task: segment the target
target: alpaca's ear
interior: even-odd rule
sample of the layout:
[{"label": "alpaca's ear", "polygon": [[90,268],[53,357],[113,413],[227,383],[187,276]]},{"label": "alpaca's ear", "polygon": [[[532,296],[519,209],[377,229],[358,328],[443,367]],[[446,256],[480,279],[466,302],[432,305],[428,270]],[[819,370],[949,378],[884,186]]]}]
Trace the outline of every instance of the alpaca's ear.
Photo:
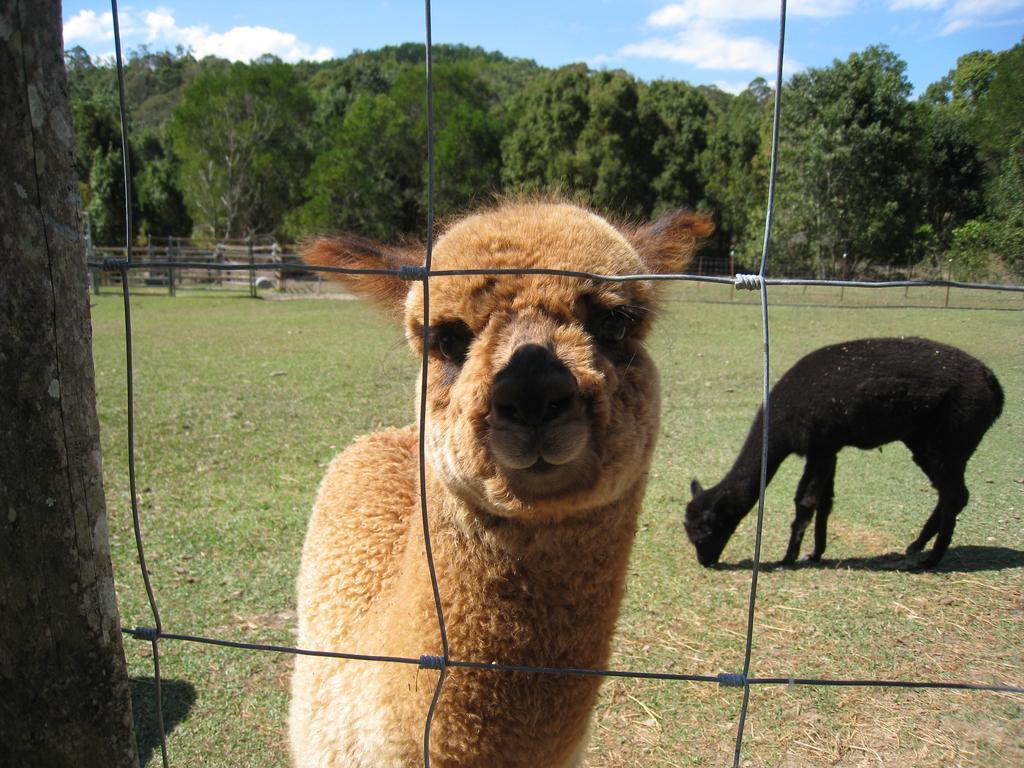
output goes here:
[{"label": "alpaca's ear", "polygon": [[[416,246],[386,246],[362,237],[347,234],[341,236],[315,239],[304,244],[302,251],[303,260],[310,265],[355,269],[396,270],[404,266],[417,266],[423,263],[423,250]],[[356,293],[371,299],[386,308],[401,313],[410,283],[396,275],[386,274],[361,274],[327,273],[327,277],[343,282]]]},{"label": "alpaca's ear", "polygon": [[695,497],[702,493],[704,489],[697,479],[693,479],[690,486],[691,492],[692,497]]},{"label": "alpaca's ear", "polygon": [[653,221],[642,225],[625,234],[652,273],[682,273],[690,262],[693,255],[715,228],[710,215],[677,209],[666,212]]}]

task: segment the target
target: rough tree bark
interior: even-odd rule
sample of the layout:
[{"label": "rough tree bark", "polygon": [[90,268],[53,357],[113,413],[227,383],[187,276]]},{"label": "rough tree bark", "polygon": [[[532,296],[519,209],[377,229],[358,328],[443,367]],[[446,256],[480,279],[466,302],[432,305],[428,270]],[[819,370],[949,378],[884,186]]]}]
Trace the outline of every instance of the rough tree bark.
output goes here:
[{"label": "rough tree bark", "polygon": [[60,3],[53,0],[0,0],[0,295],[0,766],[118,768],[138,765],[109,550],[96,411],[84,243],[80,235],[78,190],[73,167],[73,137],[64,68]]}]

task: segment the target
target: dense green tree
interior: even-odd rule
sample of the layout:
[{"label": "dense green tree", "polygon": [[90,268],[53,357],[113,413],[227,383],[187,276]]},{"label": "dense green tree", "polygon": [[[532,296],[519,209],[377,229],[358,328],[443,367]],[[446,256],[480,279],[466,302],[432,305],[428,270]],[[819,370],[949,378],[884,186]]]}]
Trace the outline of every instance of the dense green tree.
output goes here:
[{"label": "dense green tree", "polygon": [[981,50],[964,55],[958,59],[956,68],[950,72],[950,97],[951,103],[969,109],[975,108],[979,99],[988,89],[995,74],[995,69],[997,58],[991,51]]},{"label": "dense green tree", "polygon": [[1004,163],[1011,153],[1013,147],[1024,133],[1024,43],[1019,43],[1014,47],[995,56],[990,76],[986,78],[984,90],[979,88],[974,100],[974,129],[983,155],[990,164],[993,179],[1002,174]]},{"label": "dense green tree", "polygon": [[1024,136],[1019,136],[1010,148],[997,176],[990,182],[986,191],[987,205],[985,214],[967,222],[953,231],[951,257],[957,267],[957,276],[963,279],[1003,281],[1007,272],[1017,279],[1024,277]]},{"label": "dense green tree", "polygon": [[[387,93],[407,70],[423,70],[425,49],[422,43],[410,43],[399,46],[389,46],[373,51],[357,51],[347,57],[324,62],[302,62],[296,66],[300,78],[307,83],[316,104],[315,115],[316,129],[324,140],[320,147],[326,146],[326,140],[339,125],[351,103],[361,94],[380,95]],[[458,65],[471,72],[485,87],[484,91],[490,100],[490,111],[499,118],[504,105],[540,68],[531,60],[509,58],[497,52],[486,52],[482,48],[459,45],[439,44],[434,46],[432,60],[438,66]]]},{"label": "dense green tree", "polygon": [[92,155],[88,180],[89,195],[84,204],[93,242],[100,245],[124,245],[126,231],[125,218],[126,214],[122,158],[118,151],[103,152],[98,149]]},{"label": "dense green tree", "polygon": [[188,52],[180,46],[173,52],[168,51],[152,52],[144,45],[129,54],[125,70],[125,82],[126,96],[133,129],[162,128],[181,99],[185,86],[204,69],[214,65],[215,59],[208,61],[204,67]]},{"label": "dense green tree", "polygon": [[949,248],[953,230],[979,214],[983,208],[982,190],[984,181],[984,170],[971,129],[970,116],[961,110],[945,104],[936,104],[924,99],[917,104],[918,133],[917,144],[917,176],[914,192],[920,207],[918,235],[928,237],[922,244],[930,250],[944,251]]},{"label": "dense green tree", "polygon": [[915,121],[909,98],[911,87],[905,75],[905,63],[886,47],[876,45],[825,68],[813,68],[792,77],[783,94],[783,140],[780,145],[777,217],[773,249],[776,263],[792,269],[809,264],[818,272],[831,271],[851,275],[868,266],[904,263],[913,246],[913,235],[917,222],[913,197]]},{"label": "dense green tree", "polygon": [[1024,133],[1018,133],[989,192],[994,245],[1006,264],[1018,278],[1024,277]]},{"label": "dense green tree", "polygon": [[312,101],[290,67],[281,63],[246,64],[236,63],[227,68],[207,69],[188,85],[169,125],[175,153],[181,158],[181,186],[191,217],[202,232],[215,237],[241,237],[257,232],[279,232],[288,211],[298,202],[296,191],[310,161],[306,130],[313,107]]},{"label": "dense green tree", "polygon": [[[961,126],[966,126],[977,152],[980,181],[973,179],[971,184],[959,183],[946,192],[949,198],[961,194],[973,203],[974,218],[966,222],[955,218],[951,242],[938,242],[938,251],[948,245],[959,274],[976,279],[999,279],[1000,264],[1019,276],[1024,274],[1024,179],[1022,155],[1024,151],[1024,44],[1019,43],[1011,49],[998,53],[979,51],[961,57],[949,75],[928,91],[933,94],[944,87],[951,113]],[[930,204],[942,196],[943,190],[933,189],[927,197]],[[978,188],[984,192],[979,201]]]},{"label": "dense green tree", "polygon": [[701,175],[706,181],[706,192],[709,208],[714,213],[717,226],[716,237],[722,257],[735,250],[738,261],[749,269],[759,257],[767,196],[768,146],[770,142],[770,124],[775,94],[763,79],[758,78],[722,108],[713,111],[709,118],[707,147],[701,158]]},{"label": "dense green tree", "polygon": [[133,144],[135,151],[133,162],[141,168],[135,177],[138,212],[141,218],[138,230],[140,235],[163,237],[191,235],[193,225],[179,184],[180,170],[179,163],[158,131],[153,129],[142,133]]},{"label": "dense green tree", "polygon": [[622,71],[603,71],[591,74],[588,94],[589,110],[588,120],[577,140],[576,181],[587,191],[590,201],[599,208],[647,218],[654,204],[651,179],[659,172],[651,145],[645,132],[639,106],[640,86],[632,76]]},{"label": "dense green tree", "polygon": [[707,99],[700,90],[680,81],[659,81],[652,83],[641,92],[641,121],[647,121],[651,153],[655,172],[651,184],[654,197],[653,213],[657,214],[667,209],[678,207],[699,208],[707,206],[706,180],[701,168],[701,157],[708,145],[707,130],[711,109]]},{"label": "dense green tree", "polygon": [[982,219],[988,242],[1007,267],[1019,277],[1024,276],[1024,41],[1010,49],[997,54],[991,77],[987,80],[987,88],[975,99],[974,130],[988,170],[986,189],[987,213]]},{"label": "dense green tree", "polygon": [[650,179],[658,172],[645,122],[640,114],[640,86],[633,77],[622,71],[591,72],[583,65],[572,65],[538,75],[529,83],[511,107],[513,126],[502,143],[502,179],[509,188],[520,191],[560,189],[567,193],[581,195],[592,205],[618,213],[645,216],[652,210],[654,199]]},{"label": "dense green tree", "polygon": [[92,168],[94,152],[98,149],[107,154],[115,147],[120,148],[120,132],[117,102],[116,84],[111,68],[96,66],[83,48],[76,47],[65,53],[65,65],[67,70],[70,95],[70,103],[76,138],[76,163],[79,181],[87,187]]},{"label": "dense green tree", "polygon": [[[133,169],[133,216],[136,236],[202,232],[224,236],[264,230],[295,237],[316,230],[343,228],[386,239],[422,234],[426,219],[426,124],[423,44],[407,43],[327,61],[288,65],[267,56],[248,66],[210,57],[197,61],[188,51],[152,51],[144,47],[128,54],[125,69]],[[913,103],[902,60],[880,46],[795,76],[784,88],[782,144],[772,268],[795,273],[842,271],[842,253],[852,271],[952,258],[959,275],[996,276],[1024,270],[1021,155],[1024,100],[1024,45],[1004,52],[971,52]],[[487,199],[495,191],[558,190],[615,213],[644,217],[678,205],[712,210],[717,227],[711,248],[750,267],[760,253],[769,160],[772,89],[760,78],[735,97],[716,88],[671,81],[641,82],[621,71],[592,71],[582,64],[547,71],[528,61],[464,45],[437,45],[433,50],[435,101],[435,212],[439,217]],[[116,76],[110,60],[95,61],[80,47],[65,53],[75,130],[80,190],[98,243],[124,242],[124,199]]]},{"label": "dense green tree", "polygon": [[411,137],[411,121],[389,97],[364,94],[357,97],[347,110],[343,122],[331,136],[327,149],[318,155],[304,183],[308,200],[289,217],[289,230],[297,235],[332,229],[352,231],[368,237],[392,241],[415,228],[417,221],[417,198],[421,157]]},{"label": "dense green tree", "polygon": [[[426,79],[421,68],[409,68],[399,74],[386,94],[361,95],[350,105],[340,126],[330,137],[327,149],[317,158],[305,183],[308,201],[290,220],[293,231],[300,233],[331,228],[346,229],[384,239],[395,239],[406,234],[422,235],[426,223],[427,155]],[[491,110],[491,94],[468,66],[458,63],[435,66],[432,76],[434,96],[435,215],[439,217],[482,200],[499,191],[499,129]]]},{"label": "dense green tree", "polygon": [[[492,111],[493,98],[491,92],[470,67],[463,63],[436,64],[432,71],[434,144],[435,215],[444,216],[491,197],[500,187],[500,138],[498,124]],[[412,132],[410,140],[419,154],[420,180],[420,222],[426,221],[427,151],[427,111],[425,74],[421,68],[410,68],[399,76],[389,94],[409,119]]]},{"label": "dense green tree", "polygon": [[512,127],[502,142],[503,180],[508,187],[521,190],[532,190],[558,186],[575,187],[576,144],[589,116],[588,92],[589,88],[589,75],[585,65],[573,65],[543,73],[534,79],[514,101],[510,107]]},{"label": "dense green tree", "polygon": [[[197,66],[193,58],[183,52],[152,54],[144,48],[131,54],[125,70],[127,106],[130,127],[134,234],[189,235],[192,224],[185,210],[177,176],[176,161],[165,140],[163,128],[180,93],[182,83]],[[94,242],[103,245],[123,244],[124,240],[124,184],[120,121],[115,70],[110,66],[96,64],[82,48],[73,48],[65,54],[76,135],[76,158],[84,209],[89,217]]]},{"label": "dense green tree", "polygon": [[[65,53],[65,63],[68,73],[71,109],[76,139],[76,167],[84,210],[88,218],[93,242],[102,245],[123,245],[125,236],[125,197],[120,125],[117,102],[116,82],[112,68],[97,66],[82,48],[77,47]],[[138,232],[137,209],[133,209],[133,224]]]},{"label": "dense green tree", "polygon": [[316,65],[305,65],[313,68],[306,81],[315,104],[314,123],[318,140],[317,145],[318,151],[326,147],[327,139],[339,126],[351,104],[361,95],[377,96],[385,93],[390,89],[401,65],[384,61],[380,57],[358,52],[348,57]]}]

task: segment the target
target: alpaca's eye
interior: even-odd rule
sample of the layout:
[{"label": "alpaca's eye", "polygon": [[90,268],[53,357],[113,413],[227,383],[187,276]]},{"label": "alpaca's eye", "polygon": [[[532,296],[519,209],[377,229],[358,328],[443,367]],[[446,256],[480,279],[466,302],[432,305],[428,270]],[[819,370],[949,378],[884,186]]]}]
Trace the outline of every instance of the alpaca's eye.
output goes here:
[{"label": "alpaca's eye", "polygon": [[446,361],[461,366],[465,361],[472,338],[472,333],[466,325],[460,322],[443,324],[435,332],[435,342],[437,350]]},{"label": "alpaca's eye", "polygon": [[610,310],[602,313],[598,319],[594,329],[594,336],[601,343],[612,345],[622,342],[626,336],[630,323],[630,319],[625,313],[618,310]]}]

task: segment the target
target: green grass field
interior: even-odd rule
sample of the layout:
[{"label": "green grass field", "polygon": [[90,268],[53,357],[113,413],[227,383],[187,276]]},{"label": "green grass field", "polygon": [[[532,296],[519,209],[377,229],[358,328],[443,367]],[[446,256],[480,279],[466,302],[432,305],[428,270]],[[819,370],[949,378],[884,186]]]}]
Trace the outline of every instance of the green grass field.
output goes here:
[{"label": "green grass field", "polygon": [[[394,322],[354,301],[263,301],[209,295],[134,298],[137,476],[149,568],[165,631],[280,645],[294,642],[293,586],[308,511],[325,464],[355,436],[379,427],[412,421],[417,366]],[[905,548],[934,504],[934,494],[902,445],[841,453],[826,561],[819,566],[761,572],[752,663],[752,675],[1024,683],[1024,314],[1020,295],[971,298],[989,309],[941,309],[943,289],[917,306],[873,308],[867,292],[845,292],[843,305],[814,305],[798,287],[770,291],[772,381],[803,354],[826,343],[870,335],[922,335],[963,347],[993,367],[1006,391],[1006,408],[967,468],[972,500],[960,519],[951,549],[937,572],[907,573],[887,569],[885,555]],[[715,483],[730,465],[760,400],[761,362],[760,309],[722,286],[670,286],[651,346],[662,373],[664,407],[660,442],[633,556],[611,664],[616,668],[708,674],[741,670],[755,516],[746,519],[723,554],[724,569],[701,569],[681,525],[691,477]],[[752,691],[741,764],[753,766],[1015,766],[1024,764],[1024,696],[992,693],[766,686]],[[287,655],[166,641],[160,645],[171,766],[286,766]],[[591,767],[730,765],[742,690],[701,684],[614,679],[606,684],[591,733]],[[104,294],[93,306],[94,344],[112,551],[123,625],[151,625],[132,532],[127,480],[124,327],[120,297]],[[142,758],[158,766],[149,644],[125,638]],[[800,461],[787,460],[767,492],[763,560],[777,560],[785,549]]]}]

